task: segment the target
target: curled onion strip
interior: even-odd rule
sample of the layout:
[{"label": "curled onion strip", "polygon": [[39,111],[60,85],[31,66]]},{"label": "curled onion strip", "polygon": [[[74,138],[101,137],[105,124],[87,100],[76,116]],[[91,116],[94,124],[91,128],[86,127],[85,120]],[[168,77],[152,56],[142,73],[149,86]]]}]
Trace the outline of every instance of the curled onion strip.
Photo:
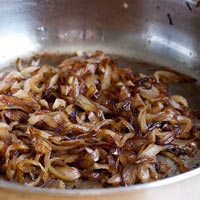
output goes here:
[{"label": "curled onion strip", "polygon": [[162,155],[166,156],[171,159],[178,165],[180,172],[184,172],[188,171],[188,168],[185,167],[182,160],[173,154],[169,152],[165,152],[167,151],[163,152],[162,151]]},{"label": "curled onion strip", "polygon": [[60,166],[54,167],[52,166],[53,162],[54,162],[60,159],[61,158],[53,158],[53,160],[52,158],[48,164],[48,169],[51,174],[52,174],[56,177],[62,180],[71,182],[76,180],[81,176],[79,172],[75,167],[71,167],[67,165],[58,167]]},{"label": "curled onion strip", "polygon": [[138,117],[138,121],[140,125],[141,130],[143,133],[147,133],[145,132],[149,129],[148,128],[146,121],[146,109],[142,109],[139,114]]}]

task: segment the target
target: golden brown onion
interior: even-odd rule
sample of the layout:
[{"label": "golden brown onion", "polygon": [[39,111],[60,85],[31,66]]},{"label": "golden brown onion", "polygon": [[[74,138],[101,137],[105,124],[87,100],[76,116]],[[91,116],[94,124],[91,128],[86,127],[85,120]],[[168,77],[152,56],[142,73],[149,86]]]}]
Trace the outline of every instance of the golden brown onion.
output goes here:
[{"label": "golden brown onion", "polygon": [[168,81],[189,82],[195,82],[193,78],[178,72],[170,70],[164,71],[157,71],[151,76],[135,73],[129,68],[121,68],[102,52],[98,51],[92,52],[82,52],[78,51],[77,55],[68,58],[54,67],[49,64],[41,65],[39,60],[33,60],[29,66],[24,66],[23,61],[19,59],[17,61],[18,71],[0,73],[0,166],[2,175],[7,179],[31,186],[65,188],[111,187],[124,186],[147,182],[167,177],[170,166],[165,161],[160,161],[159,156],[163,155],[173,160],[177,165],[180,172],[188,170],[184,165],[182,155],[192,156],[197,152],[200,141],[199,120],[194,118],[186,99],[178,94],[168,96],[167,85]]}]

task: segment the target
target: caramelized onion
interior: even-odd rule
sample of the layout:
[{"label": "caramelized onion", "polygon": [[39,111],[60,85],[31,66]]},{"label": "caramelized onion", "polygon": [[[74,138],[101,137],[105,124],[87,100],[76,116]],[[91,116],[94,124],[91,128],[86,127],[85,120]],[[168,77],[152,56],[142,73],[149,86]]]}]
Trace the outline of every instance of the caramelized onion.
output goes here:
[{"label": "caramelized onion", "polygon": [[166,149],[168,147],[166,146],[161,146],[154,144],[150,144],[144,149],[145,150],[140,153],[142,154],[139,154],[138,158],[155,158],[158,153]]},{"label": "caramelized onion", "polygon": [[50,172],[51,173],[57,178],[65,181],[69,181],[69,182],[77,180],[81,176],[79,172],[75,167],[71,167],[67,165],[63,166],[59,166],[53,167],[52,164],[55,159],[54,158],[51,162],[50,160],[50,166],[49,164],[48,168]]},{"label": "caramelized onion", "polygon": [[168,81],[191,82],[196,81],[188,76],[171,70],[165,71],[157,71],[151,76],[134,73],[130,68],[121,68],[102,52],[98,51],[92,52],[82,52],[78,51],[76,56],[70,57],[57,66],[41,65],[39,60],[33,60],[29,66],[23,66],[23,60],[17,59],[18,71],[3,72],[0,76],[0,166],[2,175],[8,179],[31,186],[46,187],[68,188],[79,187],[83,188],[104,186],[109,187],[125,186],[142,183],[164,178],[168,175],[169,164],[159,160],[159,156],[163,155],[173,160],[177,165],[180,172],[188,170],[183,164],[182,155],[193,156],[198,150],[198,145],[200,141],[199,120],[195,119],[185,98],[177,94],[168,96],[167,85]]}]

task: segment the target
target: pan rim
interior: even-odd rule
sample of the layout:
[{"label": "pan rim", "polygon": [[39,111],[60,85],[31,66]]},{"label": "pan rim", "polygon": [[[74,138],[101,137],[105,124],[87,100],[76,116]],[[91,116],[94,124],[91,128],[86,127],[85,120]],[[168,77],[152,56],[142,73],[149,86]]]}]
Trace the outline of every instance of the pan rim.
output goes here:
[{"label": "pan rim", "polygon": [[52,194],[68,196],[67,195],[85,196],[86,195],[95,196],[105,194],[120,192],[133,191],[137,191],[147,189],[151,189],[155,188],[162,187],[189,179],[200,174],[200,167],[196,168],[187,172],[160,180],[154,181],[147,183],[142,183],[129,186],[125,187],[126,186],[117,187],[103,188],[99,188],[79,189],[66,189],[48,188],[30,187],[32,186],[20,185],[20,184],[5,180],[0,180],[0,189],[11,189],[20,192],[26,192],[41,194],[52,195]]}]

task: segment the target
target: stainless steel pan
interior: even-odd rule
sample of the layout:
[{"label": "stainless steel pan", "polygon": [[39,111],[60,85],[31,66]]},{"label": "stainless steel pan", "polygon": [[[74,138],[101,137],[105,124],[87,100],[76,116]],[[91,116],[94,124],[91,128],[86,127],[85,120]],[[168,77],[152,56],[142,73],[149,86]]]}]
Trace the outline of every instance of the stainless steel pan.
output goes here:
[{"label": "stainless steel pan", "polygon": [[[122,56],[119,62],[123,65],[134,65],[137,71],[144,70],[145,63],[162,66],[169,66],[194,77],[200,80],[200,8],[196,8],[194,0],[185,1],[181,0],[103,0],[34,0],[0,0],[0,67],[2,68],[18,57],[31,56],[38,52],[43,53],[47,52],[58,53],[69,53],[78,49],[87,50],[100,49],[110,54]],[[111,199],[157,199],[199,199],[200,177],[200,167],[184,174],[151,183],[130,186],[130,187],[103,189],[64,190],[32,188],[0,180],[0,199],[42,199],[77,199]],[[192,107],[198,110],[200,106],[200,91],[198,83],[191,85],[182,87],[176,90],[180,93],[188,98]],[[200,158],[197,157],[195,161],[200,162]],[[153,70],[150,66],[148,69]]]}]

